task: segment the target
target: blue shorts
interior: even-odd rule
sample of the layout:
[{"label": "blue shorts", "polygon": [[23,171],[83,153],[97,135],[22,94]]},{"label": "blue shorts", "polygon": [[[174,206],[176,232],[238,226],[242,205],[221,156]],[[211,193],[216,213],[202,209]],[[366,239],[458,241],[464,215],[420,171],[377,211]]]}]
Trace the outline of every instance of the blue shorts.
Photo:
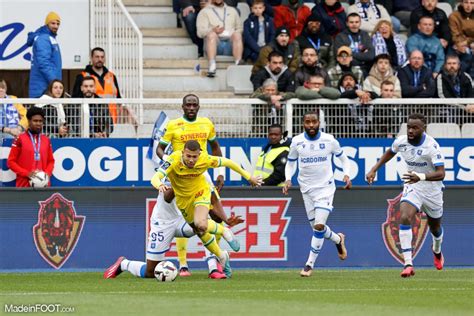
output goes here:
[{"label": "blue shorts", "polygon": [[219,39],[218,43],[217,44],[217,55],[233,56],[232,55],[232,43],[230,39],[226,39],[226,40]]}]

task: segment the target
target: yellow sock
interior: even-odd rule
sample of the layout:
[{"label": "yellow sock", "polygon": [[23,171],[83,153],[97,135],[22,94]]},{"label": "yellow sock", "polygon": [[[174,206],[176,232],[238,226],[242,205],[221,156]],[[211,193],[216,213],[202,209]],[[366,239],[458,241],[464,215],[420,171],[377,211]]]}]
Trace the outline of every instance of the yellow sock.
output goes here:
[{"label": "yellow sock", "polygon": [[224,227],[222,224],[218,223],[211,219],[208,219],[208,228],[206,232],[215,235],[222,235],[224,231]]},{"label": "yellow sock", "polygon": [[187,250],[188,238],[176,238],[176,245],[178,256],[179,263],[180,267],[187,267]]},{"label": "yellow sock", "polygon": [[204,235],[200,236],[200,238],[203,243],[203,244],[208,250],[219,258],[220,258],[222,254],[221,249],[217,243],[215,237],[209,233],[205,233]]}]

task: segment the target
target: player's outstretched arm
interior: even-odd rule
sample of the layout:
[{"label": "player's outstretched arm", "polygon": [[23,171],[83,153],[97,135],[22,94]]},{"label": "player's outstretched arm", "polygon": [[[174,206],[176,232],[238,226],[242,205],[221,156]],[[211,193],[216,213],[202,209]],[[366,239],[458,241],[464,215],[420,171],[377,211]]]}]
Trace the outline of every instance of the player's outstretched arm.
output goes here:
[{"label": "player's outstretched arm", "polygon": [[151,179],[151,184],[159,191],[163,193],[169,189],[171,188],[165,184],[161,181],[166,177],[166,173],[160,168]]},{"label": "player's outstretched arm", "polygon": [[383,154],[381,158],[371,169],[367,174],[366,176],[366,180],[369,184],[373,183],[376,176],[376,173],[379,168],[394,157],[396,154],[390,149]]},{"label": "player's outstretched arm", "polygon": [[[212,155],[215,156],[222,157],[222,152],[219,144],[216,138],[212,141],[209,141],[209,142],[211,149]],[[224,176],[225,175],[221,174],[222,169],[216,169],[218,174],[215,184],[218,191],[219,192],[220,192],[224,185]]]},{"label": "player's outstretched arm", "polygon": [[253,186],[260,187],[263,182],[263,180],[261,176],[257,176],[257,177],[250,175],[250,173],[246,171],[233,161],[229,159],[222,157],[220,157],[221,162],[221,166],[224,166],[229,168],[236,172],[237,172],[241,175]]}]

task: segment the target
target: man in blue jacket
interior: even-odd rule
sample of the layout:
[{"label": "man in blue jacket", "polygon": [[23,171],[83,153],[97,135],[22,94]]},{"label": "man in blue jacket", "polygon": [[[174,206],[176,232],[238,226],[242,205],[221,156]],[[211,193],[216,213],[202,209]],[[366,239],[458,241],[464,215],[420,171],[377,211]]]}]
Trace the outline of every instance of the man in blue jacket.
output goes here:
[{"label": "man in blue jacket", "polygon": [[45,19],[45,25],[41,27],[34,32],[29,32],[27,42],[28,46],[32,46],[32,54],[30,75],[29,84],[29,98],[36,98],[42,96],[47,88],[49,83],[55,79],[62,80],[62,66],[61,55],[59,45],[56,40],[57,32],[60,25],[60,18],[58,14],[54,12],[50,12]]}]

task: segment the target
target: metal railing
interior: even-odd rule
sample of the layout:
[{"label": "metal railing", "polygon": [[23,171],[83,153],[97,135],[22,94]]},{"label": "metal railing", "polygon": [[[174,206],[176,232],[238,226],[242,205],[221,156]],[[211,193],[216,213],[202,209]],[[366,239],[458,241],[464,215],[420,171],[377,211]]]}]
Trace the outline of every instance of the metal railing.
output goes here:
[{"label": "metal railing", "polygon": [[[319,109],[321,128],[337,137],[352,137],[377,138],[395,137],[406,122],[408,115],[415,112],[425,114],[428,123],[452,123],[451,127],[460,131],[463,125],[474,123],[474,113],[466,112],[466,105],[474,103],[474,99],[378,99],[364,106],[350,99],[306,101],[291,99],[278,111],[263,101],[256,99],[201,99],[199,115],[213,120],[218,138],[228,138],[267,137],[268,126],[273,123],[281,123],[290,136],[303,132],[302,119],[305,112]],[[182,116],[182,99],[50,99],[48,104],[63,104],[70,132],[67,137],[98,137],[95,133],[102,130],[108,136],[121,130],[121,134],[114,137],[150,137],[155,120],[163,110],[171,120]],[[147,108],[144,124],[112,124],[108,116],[108,104],[118,102],[120,107],[126,108],[143,103]],[[33,104],[45,104],[45,99],[15,99],[14,102],[29,106]],[[11,103],[12,99],[0,99],[0,103]],[[145,133],[138,132],[145,127],[147,128]],[[118,121],[127,121],[125,117]]]},{"label": "metal railing", "polygon": [[[141,32],[126,9],[121,0],[90,0],[90,19],[91,23],[90,44],[91,48],[99,46],[106,50],[107,62],[108,67],[116,74],[119,81],[120,92],[123,98],[138,99],[143,98],[143,37]],[[139,120],[143,117],[143,109],[140,103],[135,103],[128,106],[130,116],[135,117],[139,124],[143,123]]]}]

